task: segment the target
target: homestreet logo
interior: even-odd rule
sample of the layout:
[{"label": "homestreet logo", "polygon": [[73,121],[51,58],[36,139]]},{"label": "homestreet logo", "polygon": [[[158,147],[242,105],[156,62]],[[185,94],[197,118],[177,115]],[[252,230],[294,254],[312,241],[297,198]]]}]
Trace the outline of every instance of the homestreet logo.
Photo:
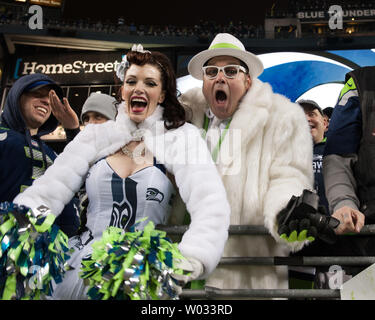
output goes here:
[{"label": "homestreet logo", "polygon": [[115,52],[102,54],[94,54],[76,55],[71,54],[51,56],[38,56],[23,58],[19,58],[15,60],[13,78],[15,80],[22,76],[31,74],[40,73],[50,76],[56,81],[60,83],[68,83],[72,85],[77,84],[100,83],[112,83],[115,78],[115,72],[120,63],[122,58],[121,54]]},{"label": "homestreet logo", "polygon": [[[105,63],[99,62],[90,63],[81,60],[77,60],[72,63],[60,64],[41,64],[36,61],[28,62],[23,62],[23,69],[21,75],[33,74],[35,73],[52,74],[72,74],[70,73],[79,74],[80,72],[85,73],[102,73],[104,72],[111,73],[115,71],[120,63],[119,61],[109,62]],[[18,63],[21,63],[20,59]]]}]

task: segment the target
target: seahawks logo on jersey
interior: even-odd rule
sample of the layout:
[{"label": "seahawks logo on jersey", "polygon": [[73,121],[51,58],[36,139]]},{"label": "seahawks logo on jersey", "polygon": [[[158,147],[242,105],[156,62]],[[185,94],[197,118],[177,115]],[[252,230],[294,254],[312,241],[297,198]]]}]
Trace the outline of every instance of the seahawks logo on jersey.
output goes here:
[{"label": "seahawks logo on jersey", "polygon": [[353,78],[351,77],[345,84],[340,93],[338,101],[338,105],[341,106],[345,106],[350,97],[358,97],[358,91],[356,87],[356,85]]},{"label": "seahawks logo on jersey", "polygon": [[155,201],[156,201],[160,203],[162,202],[164,198],[164,194],[157,189],[155,188],[147,188],[146,195],[146,200]]},{"label": "seahawks logo on jersey", "polygon": [[136,190],[137,182],[129,178],[123,179],[114,174],[111,182],[113,202],[110,224],[110,226],[121,228],[125,230],[134,224],[135,220],[136,211],[137,205],[137,194]]},{"label": "seahawks logo on jersey", "polygon": [[118,203],[114,203],[113,206],[112,210],[110,226],[114,226],[118,228],[126,229],[129,225],[129,222],[133,221],[130,225],[134,224],[134,219],[130,206],[125,202],[120,204]]}]

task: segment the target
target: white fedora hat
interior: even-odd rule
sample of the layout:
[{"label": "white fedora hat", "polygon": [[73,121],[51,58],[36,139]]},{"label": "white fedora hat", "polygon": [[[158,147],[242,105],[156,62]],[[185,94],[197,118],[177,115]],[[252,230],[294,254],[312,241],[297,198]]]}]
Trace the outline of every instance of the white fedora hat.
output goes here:
[{"label": "white fedora hat", "polygon": [[262,63],[260,59],[255,55],[247,51],[241,41],[240,41],[235,37],[230,34],[226,33],[218,33],[215,37],[208,49],[197,54],[191,59],[188,65],[188,70],[191,75],[195,78],[201,80],[203,79],[203,73],[202,68],[207,61],[212,58],[218,56],[231,56],[237,58],[246,64],[248,68],[251,78],[256,78],[263,72],[264,68]]}]

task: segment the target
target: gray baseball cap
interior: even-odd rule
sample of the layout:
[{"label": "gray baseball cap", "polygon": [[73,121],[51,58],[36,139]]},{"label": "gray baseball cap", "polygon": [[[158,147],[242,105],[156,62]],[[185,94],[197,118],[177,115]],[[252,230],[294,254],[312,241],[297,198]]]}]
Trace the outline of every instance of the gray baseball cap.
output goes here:
[{"label": "gray baseball cap", "polygon": [[80,119],[83,123],[83,115],[88,112],[92,111],[93,112],[97,112],[103,115],[110,120],[114,120],[117,114],[116,99],[109,95],[97,92],[93,92],[86,100],[82,108]]},{"label": "gray baseball cap", "polygon": [[315,101],[311,100],[300,100],[296,102],[304,108],[306,107],[311,109],[309,110],[312,110],[317,109],[322,116],[323,114],[323,112],[321,108]]}]

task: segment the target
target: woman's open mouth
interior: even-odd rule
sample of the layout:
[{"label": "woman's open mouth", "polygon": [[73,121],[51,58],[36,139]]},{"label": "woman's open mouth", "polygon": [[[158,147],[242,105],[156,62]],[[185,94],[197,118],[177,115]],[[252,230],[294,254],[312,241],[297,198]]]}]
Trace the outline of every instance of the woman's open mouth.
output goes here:
[{"label": "woman's open mouth", "polygon": [[142,97],[133,97],[131,100],[130,104],[131,110],[134,113],[140,113],[144,111],[146,109],[147,105],[148,104],[146,99]]}]

